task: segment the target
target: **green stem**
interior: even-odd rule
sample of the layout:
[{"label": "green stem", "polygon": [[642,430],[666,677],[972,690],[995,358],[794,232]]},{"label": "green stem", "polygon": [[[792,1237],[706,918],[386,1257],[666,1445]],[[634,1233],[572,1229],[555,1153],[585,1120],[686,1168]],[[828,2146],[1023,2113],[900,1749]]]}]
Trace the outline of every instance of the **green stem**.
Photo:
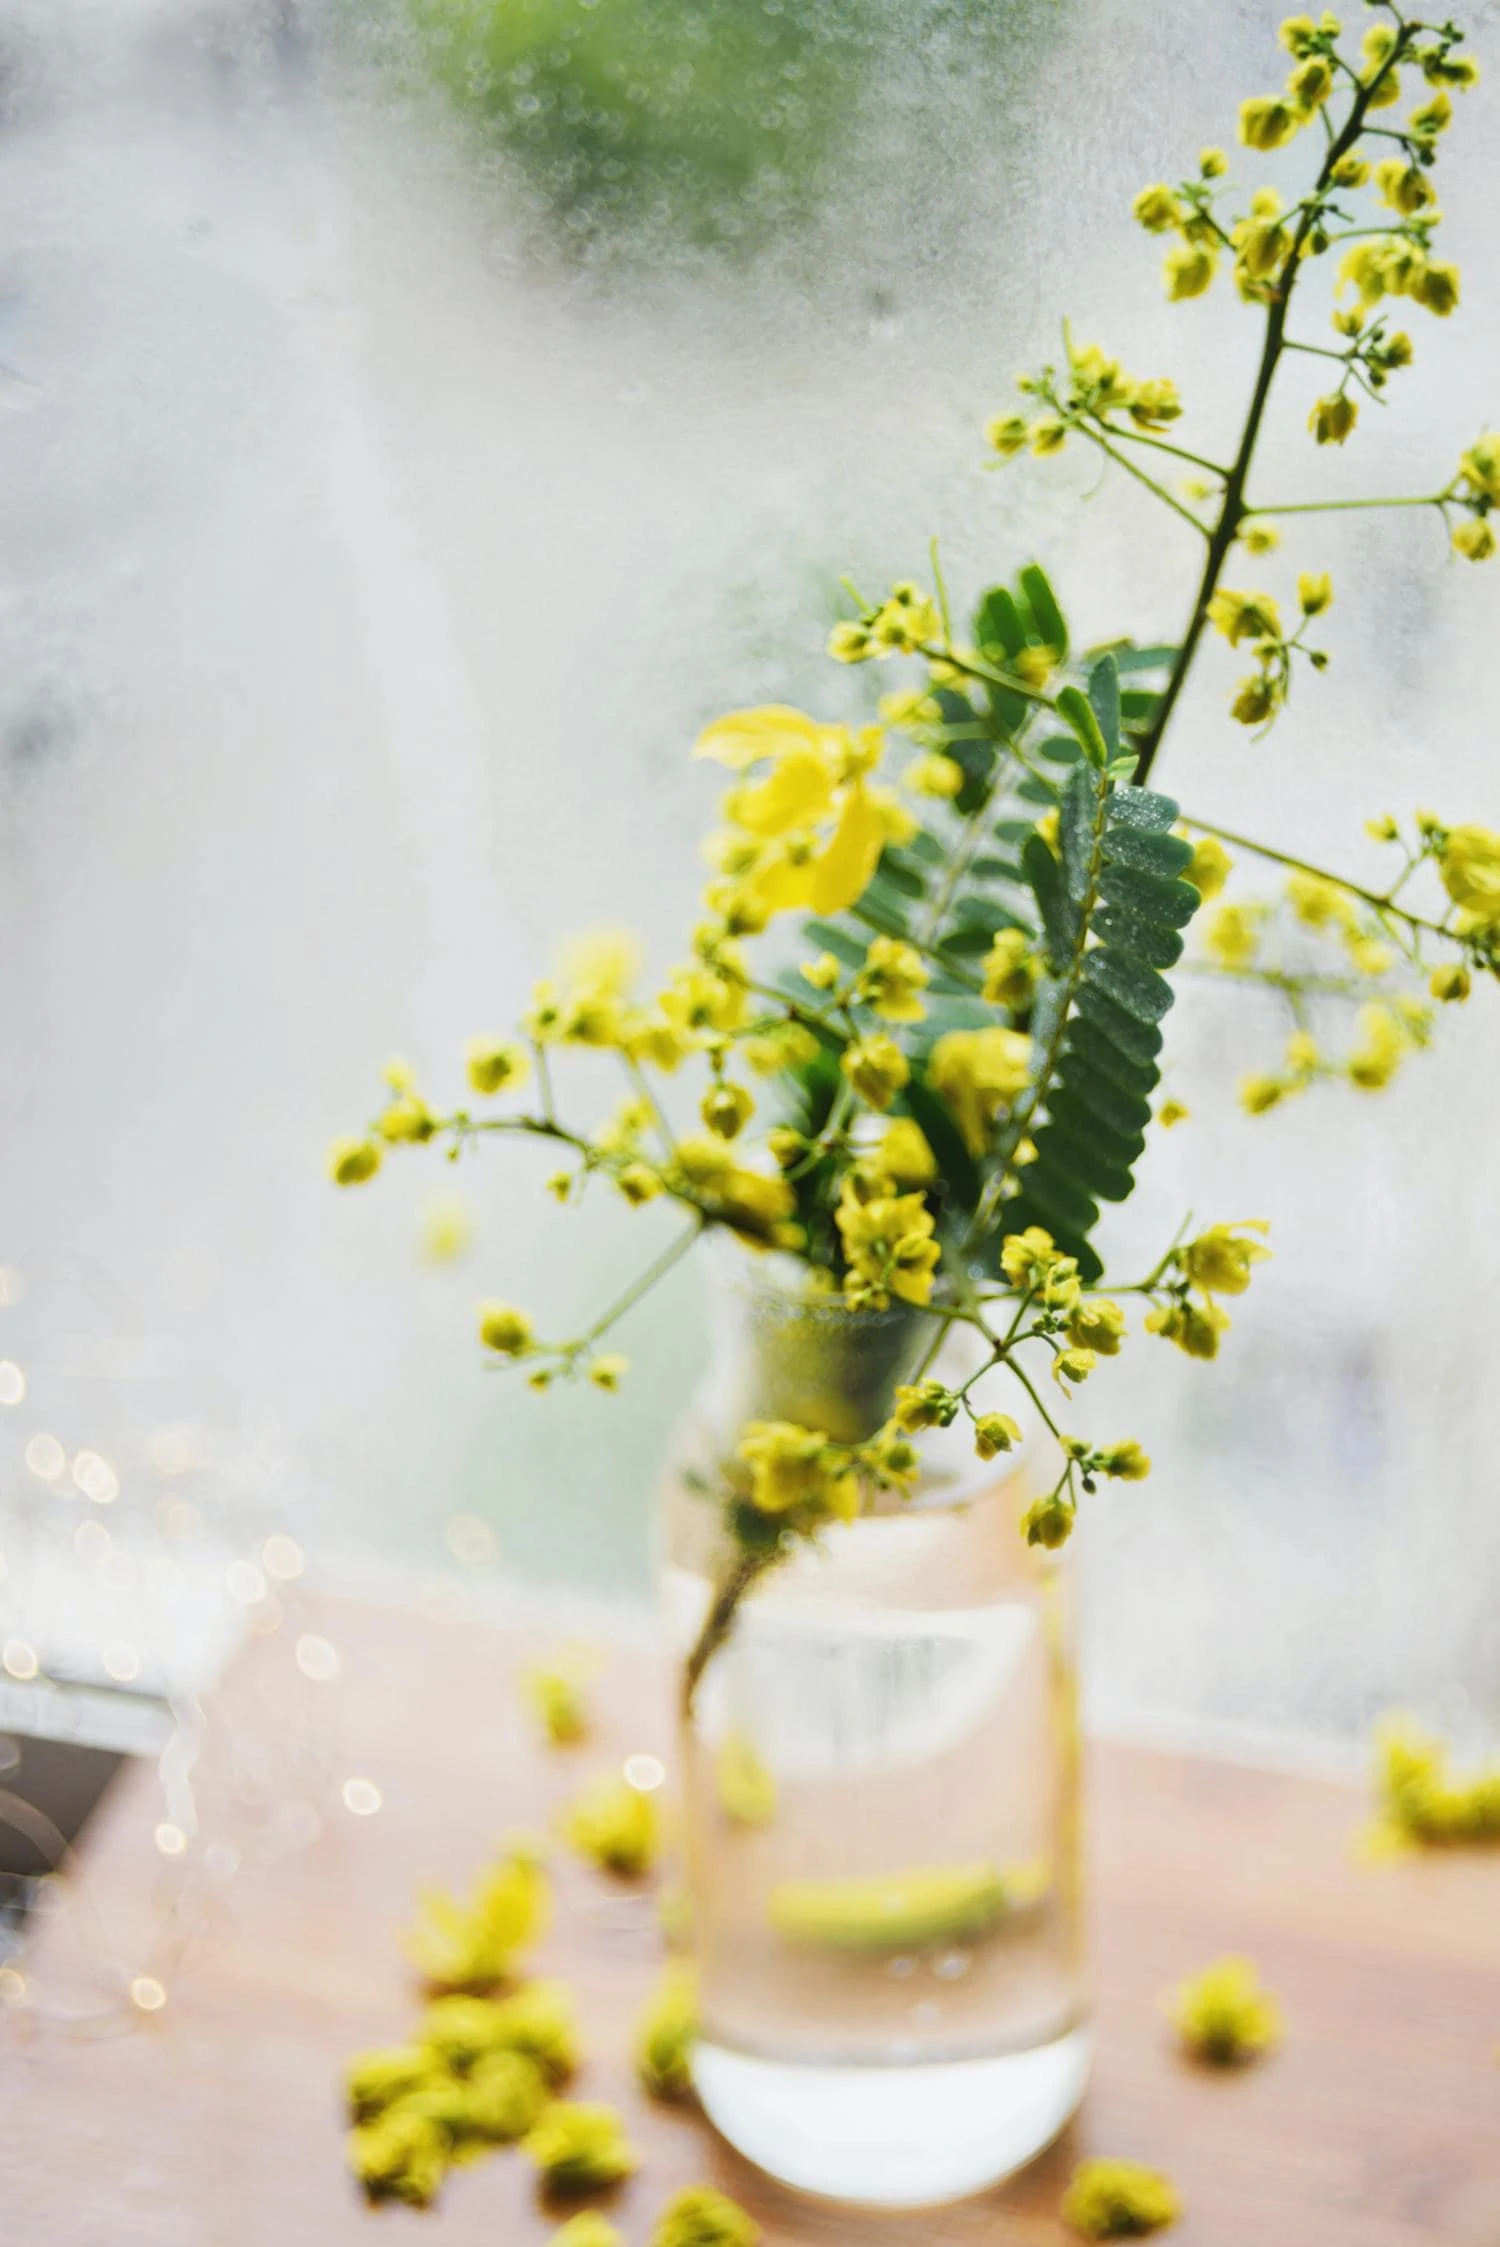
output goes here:
[{"label": "green stem", "polygon": [[1289,869],[1324,881],[1358,899],[1378,913],[1399,919],[1412,929],[1457,942],[1462,941],[1455,932],[1394,903],[1391,892],[1379,893],[1300,858],[1221,827],[1181,814],[1181,823],[1198,832],[1211,835],[1228,845]]},{"label": "green stem", "polygon": [[1281,516],[1372,509],[1441,506],[1451,495],[1446,491],[1439,494],[1285,503],[1247,508],[1247,512],[1257,517],[1271,515]]},{"label": "green stem", "polygon": [[704,1231],[707,1220],[700,1214],[690,1226],[645,1268],[630,1285],[584,1333],[572,1347],[570,1354],[577,1355],[596,1341],[643,1299],[690,1250]]},{"label": "green stem", "polygon": [[761,1576],[781,1557],[778,1549],[761,1555],[736,1550],[714,1589],[710,1605],[698,1635],[684,1663],[681,1684],[680,1711],[684,1724],[691,1719],[697,1688],[710,1661],[729,1636],[741,1602]]},{"label": "green stem", "polygon": [[1188,523],[1206,540],[1212,536],[1206,525],[1156,479],[1148,475],[1126,456],[1122,454],[1096,429],[1080,421],[1074,425],[1113,462],[1140,483],[1183,520]]},{"label": "green stem", "polygon": [[1198,467],[1222,479],[1226,479],[1229,473],[1227,468],[1196,453],[1157,436],[1137,429],[1128,429],[1116,424],[1104,423],[1111,437],[1146,446]]},{"label": "green stem", "polygon": [[1219,517],[1208,537],[1208,549],[1189,621],[1157,710],[1141,742],[1135,777],[1138,785],[1147,782],[1208,622],[1209,606],[1244,516],[1250,512],[1245,501],[1246,485],[1285,340],[1286,323],[1305,244],[1312,229],[1318,201],[1332,183],[1333,168],[1358,139],[1369,104],[1404,48],[1398,41],[1380,72],[1358,86],[1344,125],[1328,145],[1311,198],[1305,204],[1281,270],[1281,286],[1268,306],[1261,355],[1240,442],[1226,483]]}]

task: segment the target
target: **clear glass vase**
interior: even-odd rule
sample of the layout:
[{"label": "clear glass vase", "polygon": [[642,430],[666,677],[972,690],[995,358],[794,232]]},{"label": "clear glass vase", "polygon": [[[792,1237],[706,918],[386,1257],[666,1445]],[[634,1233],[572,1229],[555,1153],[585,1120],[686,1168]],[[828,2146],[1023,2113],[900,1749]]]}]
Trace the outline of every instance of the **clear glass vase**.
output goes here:
[{"label": "clear glass vase", "polygon": [[875,1499],[861,1516],[797,1547],[743,1592],[700,1675],[692,1667],[735,1569],[722,1524],[722,1465],[745,1418],[795,1420],[851,1442],[875,1429],[933,1341],[935,1321],[909,1308],[857,1314],[799,1292],[799,1270],[754,1258],[719,1278],[715,1361],[679,1436],[665,1500],[664,1603],[679,1674],[686,1861],[703,2028],[694,2068],[702,2104],[721,2133],[764,2170],[807,2192],[868,2204],[920,2207],[974,2192],[1019,2168],[1057,2134],[1081,2098],[1090,2056],[1080,1861],[1079,1749],[1070,1555],[1026,1547],[1019,1518],[1056,1472],[1042,1431],[990,1466],[976,1460],[966,1422],[922,1440],[927,1470],[910,1500]]}]

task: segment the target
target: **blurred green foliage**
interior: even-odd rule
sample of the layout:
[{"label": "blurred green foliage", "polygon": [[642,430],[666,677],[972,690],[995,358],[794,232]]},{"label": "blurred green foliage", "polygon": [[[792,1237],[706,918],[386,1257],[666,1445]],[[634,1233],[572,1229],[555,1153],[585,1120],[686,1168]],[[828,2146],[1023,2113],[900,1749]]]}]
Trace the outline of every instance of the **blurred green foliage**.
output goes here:
[{"label": "blurred green foliage", "polygon": [[1060,0],[406,0],[426,67],[519,165],[544,215],[581,239],[641,227],[702,247],[750,247],[811,211],[828,166],[847,151],[871,92],[894,70],[910,82],[939,57],[944,72],[1001,74],[1018,22],[1054,13]]}]

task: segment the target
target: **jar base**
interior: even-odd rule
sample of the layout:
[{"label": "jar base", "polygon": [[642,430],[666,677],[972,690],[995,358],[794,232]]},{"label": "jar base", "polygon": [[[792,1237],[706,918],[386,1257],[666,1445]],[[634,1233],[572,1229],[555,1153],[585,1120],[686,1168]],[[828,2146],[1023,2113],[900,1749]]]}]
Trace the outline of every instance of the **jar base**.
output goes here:
[{"label": "jar base", "polygon": [[1003,2056],[913,2065],[813,2065],[769,2060],[704,2041],[694,2051],[694,2080],[704,2111],[729,2143],[773,2178],[812,2195],[874,2207],[919,2208],[959,2199],[994,2185],[1026,2164],[1057,2136],[1080,2103],[1088,2074],[1092,2036],[1082,2027],[1044,2046]]}]

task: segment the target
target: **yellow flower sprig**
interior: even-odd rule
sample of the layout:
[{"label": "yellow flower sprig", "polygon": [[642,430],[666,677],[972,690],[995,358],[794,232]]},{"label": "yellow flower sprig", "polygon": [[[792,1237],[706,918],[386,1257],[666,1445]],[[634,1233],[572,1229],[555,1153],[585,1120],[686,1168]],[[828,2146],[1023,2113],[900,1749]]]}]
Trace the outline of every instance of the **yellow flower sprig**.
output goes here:
[{"label": "yellow flower sprig", "polygon": [[1172,1991],[1164,2005],[1186,2053],[1208,2065],[1224,2068],[1245,2065],[1269,2052],[1281,2038],[1281,2014],[1276,2001],[1262,1985],[1254,1965],[1245,1957],[1227,1956],[1217,1960]]}]

